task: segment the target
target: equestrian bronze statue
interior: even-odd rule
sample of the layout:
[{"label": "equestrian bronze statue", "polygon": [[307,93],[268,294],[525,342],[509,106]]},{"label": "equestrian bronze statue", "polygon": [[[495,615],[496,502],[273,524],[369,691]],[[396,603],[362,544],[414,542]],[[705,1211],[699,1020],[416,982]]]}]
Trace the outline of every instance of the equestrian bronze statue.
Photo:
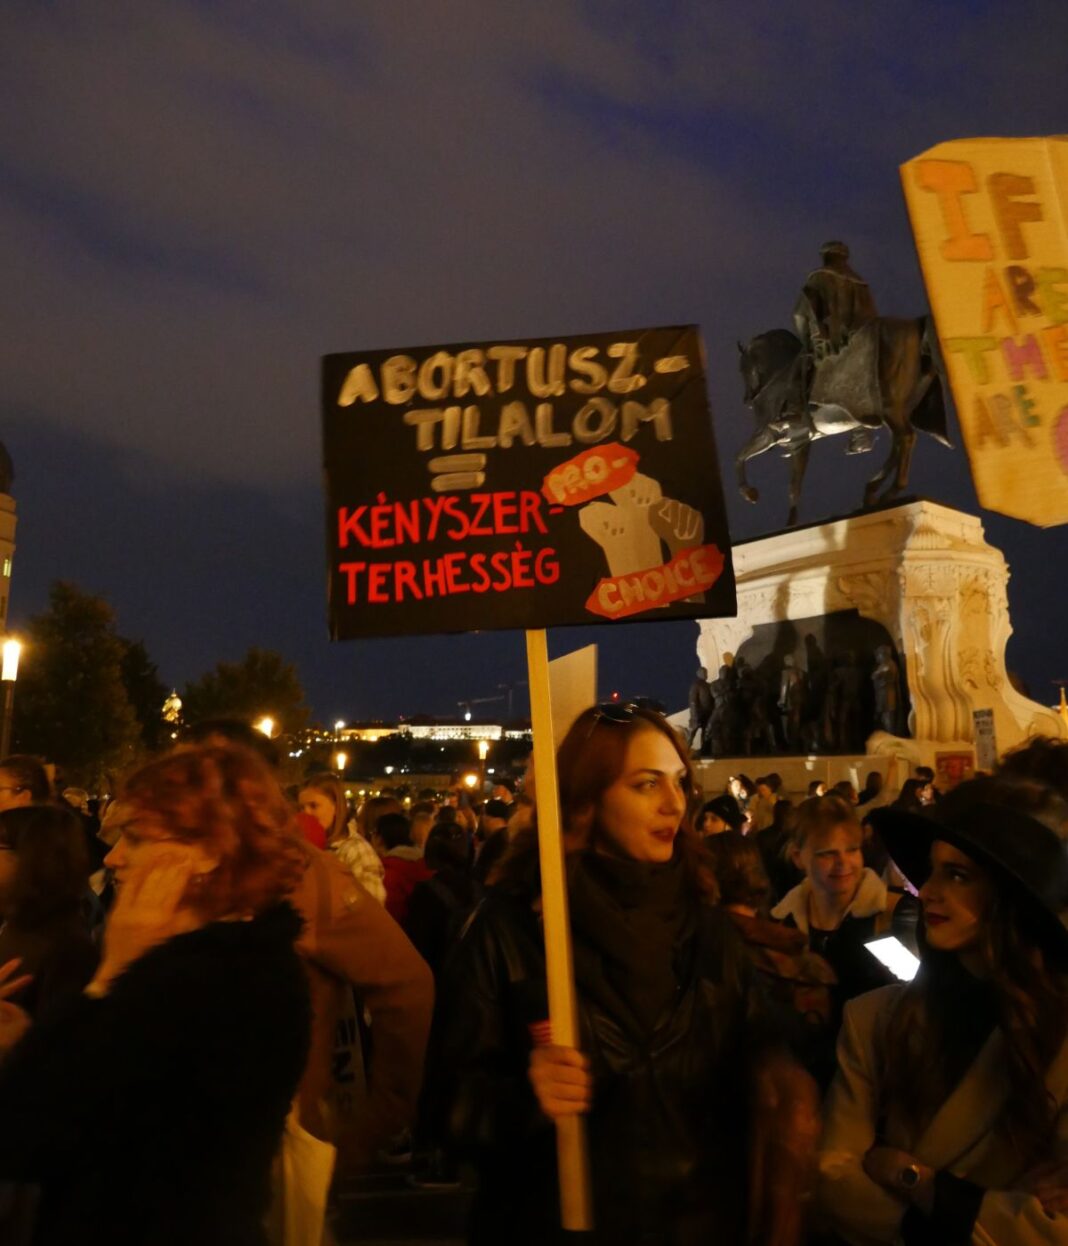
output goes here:
[{"label": "equestrian bronze statue", "polygon": [[757,336],[746,346],[738,343],[746,403],[756,416],[757,430],[736,457],[737,480],[743,498],[756,503],[759,492],[747,482],[746,462],[776,447],[791,461],[788,526],[796,525],[801,488],[812,441],[837,434],[850,433],[847,455],[871,451],[877,430],[885,426],[891,433],[891,450],[882,468],[868,481],[864,494],[864,506],[898,495],[906,488],[917,428],[949,446],[940,357],[930,317],[904,319],[879,316],[867,284],[848,264],[849,252],[842,242],[829,242],[821,249],[822,267],[809,275],[794,311],[796,333],[778,328]]}]

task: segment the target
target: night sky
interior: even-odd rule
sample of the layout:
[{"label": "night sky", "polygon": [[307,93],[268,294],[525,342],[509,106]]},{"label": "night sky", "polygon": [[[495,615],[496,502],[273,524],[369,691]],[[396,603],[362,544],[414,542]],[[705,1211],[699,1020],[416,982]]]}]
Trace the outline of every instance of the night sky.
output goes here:
[{"label": "night sky", "polygon": [[[123,634],[144,640],[165,681],[178,685],[255,644],[278,649],[298,666],[314,713],[325,720],[442,713],[526,678],[521,633],[331,644],[327,640],[318,399],[319,356],[328,352],[698,323],[704,332],[719,456],[728,465],[752,428],[737,373],[735,340],[788,323],[793,301],[825,238],[844,238],[884,313],[914,316],[927,309],[899,183],[898,165],[940,141],[962,136],[1055,134],[1068,128],[1068,4],[1049,2],[745,3],[452,0],[372,2],[132,0],[104,5],[8,0],[0,11],[0,252],[3,273],[0,434],[15,460],[19,522],[12,588],[12,630],[44,606],[50,581],[64,577],[112,601]],[[1012,567],[1010,663],[1041,700],[1052,699],[1051,679],[1068,676],[1068,528],[1044,531],[984,512],[987,538],[1004,550]],[[683,704],[695,664],[696,623],[556,630],[553,652],[599,642],[602,688]],[[846,459],[842,437],[814,447],[801,521],[853,510],[876,458]],[[973,511],[977,506],[964,455],[920,438],[910,492]],[[750,467],[765,496],[756,508],[726,491],[735,540],[777,529],[785,516],[786,465],[770,454]]]}]

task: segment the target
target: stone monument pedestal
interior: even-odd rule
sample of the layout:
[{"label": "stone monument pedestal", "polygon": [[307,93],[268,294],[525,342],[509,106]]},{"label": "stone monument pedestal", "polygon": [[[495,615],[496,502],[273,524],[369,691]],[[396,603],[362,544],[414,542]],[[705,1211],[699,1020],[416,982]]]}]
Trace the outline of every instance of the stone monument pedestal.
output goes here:
[{"label": "stone monument pedestal", "polygon": [[[1016,692],[1006,675],[1005,648],[1012,630],[1007,601],[1008,568],[1002,553],[986,542],[980,518],[931,501],[918,500],[736,544],[733,553],[738,595],[737,618],[701,620],[697,650],[699,662],[711,672],[730,662],[760,625],[789,623],[849,611],[884,628],[897,652],[910,703],[907,739],[874,729],[869,716],[864,756],[873,761],[898,757],[908,765],[936,765],[936,754],[976,753],[974,711],[991,711],[998,754],[1040,734],[1063,738],[1068,732],[1058,713]],[[864,762],[862,757],[821,758],[757,756],[719,760],[701,767],[707,790],[717,790],[722,767],[752,774],[800,768],[814,777],[822,777],[827,762],[844,775]],[[899,768],[898,784],[910,773]],[[982,750],[975,764],[983,769]]]}]

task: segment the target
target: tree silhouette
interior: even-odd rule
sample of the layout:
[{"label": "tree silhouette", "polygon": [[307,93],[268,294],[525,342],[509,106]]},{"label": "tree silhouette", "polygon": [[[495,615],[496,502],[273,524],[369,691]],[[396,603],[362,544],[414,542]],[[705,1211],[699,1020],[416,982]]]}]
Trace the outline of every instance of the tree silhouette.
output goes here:
[{"label": "tree silhouette", "polygon": [[55,763],[66,779],[98,792],[112,789],[119,774],[137,759],[141,731],[123,679],[123,660],[129,643],[116,634],[113,610],[103,598],[84,592],[71,582],[57,581],[50,590],[48,610],[32,619],[15,694],[13,742],[17,751],[35,754]]},{"label": "tree silhouette", "polygon": [[198,679],[187,684],[182,695],[184,720],[191,725],[208,718],[231,717],[254,721],[265,715],[272,717],[282,734],[296,734],[306,726],[308,714],[303,691],[296,669],[277,652],[253,647],[239,663],[221,662]]}]

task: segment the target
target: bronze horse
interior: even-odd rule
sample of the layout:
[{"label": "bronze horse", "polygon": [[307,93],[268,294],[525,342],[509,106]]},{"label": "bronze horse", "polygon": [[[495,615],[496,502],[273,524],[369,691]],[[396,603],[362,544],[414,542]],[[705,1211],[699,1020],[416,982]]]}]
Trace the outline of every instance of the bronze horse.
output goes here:
[{"label": "bronze horse", "polygon": [[[777,446],[791,462],[788,526],[796,525],[800,493],[812,441],[847,431],[860,441],[853,453],[868,449],[875,430],[889,428],[892,439],[890,452],[881,470],[868,481],[864,494],[864,507],[899,494],[906,488],[917,428],[948,446],[940,355],[929,316],[916,319],[878,318],[860,331],[834,362],[836,382],[819,385],[820,372],[829,362],[814,363],[795,334],[780,328],[757,336],[745,347],[738,343],[741,370],[745,383],[744,400],[757,418],[757,431],[736,456],[737,483],[744,498],[755,503],[760,495],[747,481],[745,465],[751,459]],[[867,406],[872,410],[859,416],[852,413]],[[855,401],[868,390],[868,402]],[[890,483],[880,496],[880,487],[889,479]]]}]

